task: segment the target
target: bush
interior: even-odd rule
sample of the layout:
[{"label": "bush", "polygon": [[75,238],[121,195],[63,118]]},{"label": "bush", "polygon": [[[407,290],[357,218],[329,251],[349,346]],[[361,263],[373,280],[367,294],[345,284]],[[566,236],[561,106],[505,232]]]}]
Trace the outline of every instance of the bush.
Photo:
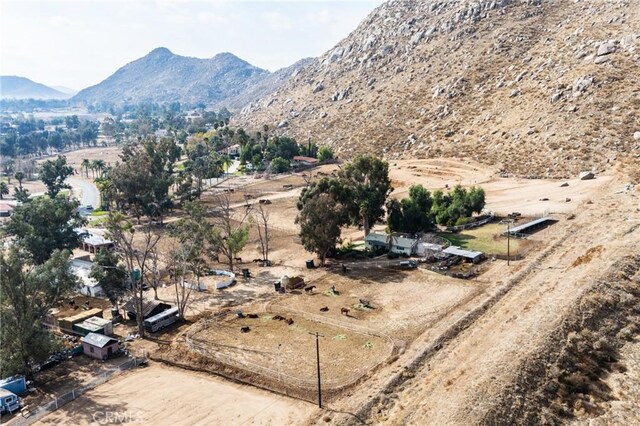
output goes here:
[{"label": "bush", "polygon": [[270,166],[271,172],[276,174],[288,172],[290,169],[290,162],[287,160],[281,157],[276,157],[271,161]]}]

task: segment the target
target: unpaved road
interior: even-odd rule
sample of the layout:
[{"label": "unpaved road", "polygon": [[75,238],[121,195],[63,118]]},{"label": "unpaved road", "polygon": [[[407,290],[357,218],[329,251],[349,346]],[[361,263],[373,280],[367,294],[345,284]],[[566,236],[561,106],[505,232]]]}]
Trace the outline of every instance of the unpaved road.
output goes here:
[{"label": "unpaved road", "polygon": [[90,391],[39,421],[37,425],[68,424],[80,425],[126,423],[152,425],[288,425],[299,424],[313,408],[312,404],[279,396],[247,386],[235,384],[216,377],[152,364],[148,367],[128,372]]}]

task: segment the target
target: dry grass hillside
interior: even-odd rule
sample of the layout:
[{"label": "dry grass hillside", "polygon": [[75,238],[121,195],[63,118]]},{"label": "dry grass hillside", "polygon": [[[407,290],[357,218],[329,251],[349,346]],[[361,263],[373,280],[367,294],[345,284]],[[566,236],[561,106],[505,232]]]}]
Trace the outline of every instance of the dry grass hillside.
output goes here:
[{"label": "dry grass hillside", "polygon": [[603,170],[622,157],[637,158],[640,153],[640,33],[640,9],[636,0],[587,0],[565,1],[529,0],[499,0],[399,1],[389,1],[372,12],[354,32],[268,97],[255,102],[236,117],[238,123],[250,128],[269,124],[283,134],[314,139],[334,146],[342,158],[361,152],[383,154],[389,159],[451,156],[472,158],[522,176],[559,177],[572,176],[584,169]]}]

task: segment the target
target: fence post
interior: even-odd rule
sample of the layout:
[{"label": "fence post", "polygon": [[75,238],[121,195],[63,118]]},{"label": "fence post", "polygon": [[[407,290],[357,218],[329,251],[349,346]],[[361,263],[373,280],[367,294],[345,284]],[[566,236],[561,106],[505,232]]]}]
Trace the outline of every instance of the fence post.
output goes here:
[{"label": "fence post", "polygon": [[75,389],[72,389],[72,400],[75,400],[76,399],[75,394]]}]

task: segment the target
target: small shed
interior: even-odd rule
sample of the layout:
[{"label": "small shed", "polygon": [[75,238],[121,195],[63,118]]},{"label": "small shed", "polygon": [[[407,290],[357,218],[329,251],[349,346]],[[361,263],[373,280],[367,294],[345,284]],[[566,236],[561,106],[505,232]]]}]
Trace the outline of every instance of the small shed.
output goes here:
[{"label": "small shed", "polygon": [[113,325],[111,321],[103,318],[97,317],[91,317],[82,322],[73,325],[73,331],[78,334],[84,336],[90,333],[97,333],[105,335],[109,335],[113,334]]},{"label": "small shed", "polygon": [[[152,300],[143,300],[142,311],[143,319],[147,319],[167,309],[170,309],[172,306],[166,303],[160,301]],[[129,319],[134,320],[136,319],[137,303],[138,298],[134,297],[127,302],[123,307],[124,311],[126,312]]]},{"label": "small shed", "polygon": [[105,360],[120,349],[120,343],[117,339],[95,333],[89,333],[81,339],[84,354],[97,359]]},{"label": "small shed", "polygon": [[455,256],[458,256],[468,260],[474,263],[480,262],[484,257],[484,252],[465,250],[457,246],[451,246],[444,250],[443,249],[443,253]]}]

